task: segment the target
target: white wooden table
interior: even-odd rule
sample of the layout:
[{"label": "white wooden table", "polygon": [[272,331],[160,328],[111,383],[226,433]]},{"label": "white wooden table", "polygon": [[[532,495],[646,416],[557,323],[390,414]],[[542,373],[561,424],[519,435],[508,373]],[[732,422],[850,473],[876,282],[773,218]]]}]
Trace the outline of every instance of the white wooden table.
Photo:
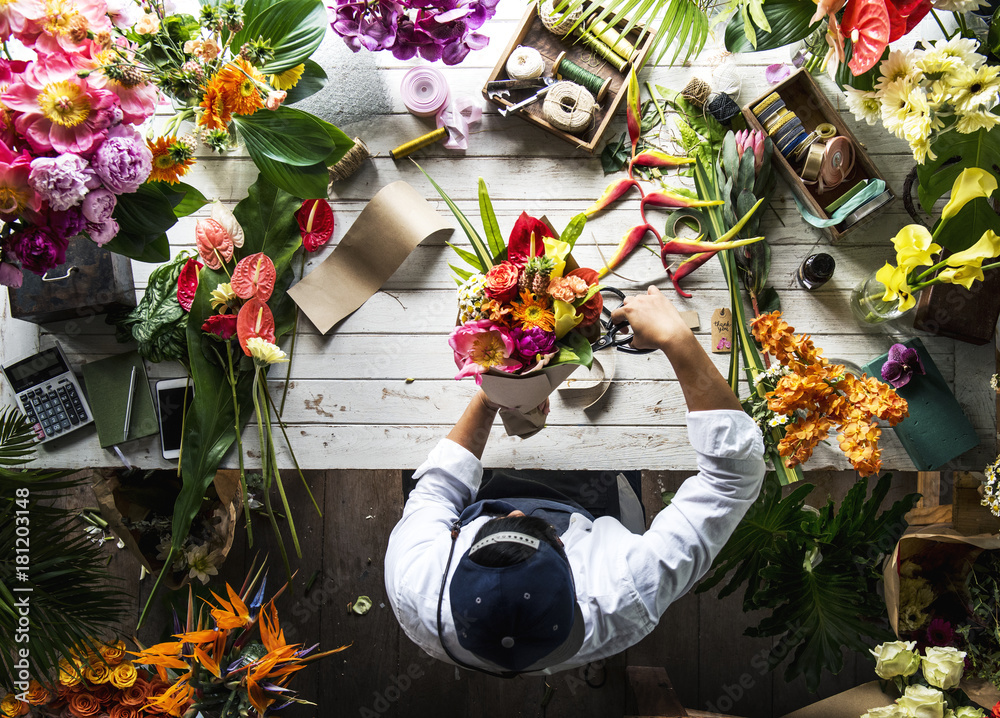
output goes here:
[{"label": "white wooden table", "polygon": [[[419,246],[377,295],[324,337],[303,317],[291,367],[292,382],[284,415],[302,468],[411,468],[418,465],[459,415],[476,387],[470,379],[459,383],[446,339],[455,317],[455,286],[447,266],[455,256],[442,242]],[[618,355],[615,379],[603,401],[587,412],[569,408],[556,392],[547,429],[527,440],[506,437],[498,421],[484,459],[487,465],[524,468],[691,469],[696,458],[688,443],[681,390],[665,357]],[[788,188],[780,180],[776,196],[760,227],[774,249],[770,283],[779,291],[787,320],[799,331],[812,334],[827,356],[863,364],[914,331],[905,323],[890,327],[861,327],[852,319],[847,298],[857,282],[892,256],[889,239],[909,220],[899,200],[844,244],[830,248],[828,236],[799,219]],[[589,156],[517,118],[503,118],[489,108],[464,154],[434,146],[418,153],[418,160],[472,218],[477,221],[476,178],[486,178],[505,235],[521,210],[548,217],[558,229],[597,198],[612,177],[604,177],[598,156]],[[415,61],[399,62],[388,53],[353,55],[331,35],[317,57],[330,74],[330,85],[308,108],[364,139],[377,157],[331,192],[337,227],[329,247],[309,259],[307,273],[328,255],[374,193],[393,180],[407,179],[447,216],[447,208],[412,163],[391,161],[388,150],[431,129],[430,121],[409,115],[398,94],[401,77]],[[979,433],[982,445],[955,465],[978,471],[995,456],[995,399],[987,381],[995,366],[994,346],[979,347],[925,335],[924,342]],[[124,350],[100,317],[40,327],[11,319],[5,307],[0,322],[0,359],[9,359],[60,341],[75,366]],[[639,248],[619,271],[635,283],[613,278],[617,287],[635,292],[653,282],[673,296],[680,308],[697,310],[703,324],[698,336],[708,345],[707,323],[713,309],[729,305],[720,267],[714,260],[684,281],[693,299],[675,297],[657,256]],[[491,44],[455,68],[442,68],[454,93],[476,96],[524,10],[520,0],[501,0],[496,17],[485,26]],[[188,179],[207,195],[235,205],[257,175],[251,161],[239,154],[225,158],[203,156]],[[855,123],[831,82],[820,82],[898,193],[912,162],[906,145],[879,128]],[[623,232],[638,221],[638,200],[628,199],[589,223],[574,252],[581,266],[601,266],[595,242],[609,258]],[[77,467],[118,464],[110,450],[100,449],[92,426],[45,445],[39,452],[39,465]],[[799,289],[793,274],[804,258],[820,250],[835,256],[838,270],[829,285],[810,293]],[[639,77],[679,90],[695,74],[708,79],[720,53],[707,50],[693,67],[648,67]],[[764,66],[788,59],[782,51],[739,57],[744,70],[741,103],[765,91]],[[126,445],[127,455],[139,467],[164,466],[156,436]],[[886,469],[912,470],[912,465],[891,430],[881,441]],[[807,469],[849,468],[834,442],[819,446]],[[175,249],[192,246],[194,223],[208,208],[180,221],[169,235]],[[184,375],[179,364],[148,365],[150,381]],[[152,266],[134,262],[136,288],[141,294]],[[244,433],[248,467],[255,467],[255,431]],[[275,367],[271,391],[279,392],[285,367]],[[609,138],[624,130],[623,114],[612,126]],[[729,356],[715,355],[717,365],[724,373]],[[2,403],[11,404],[13,394],[3,385]],[[467,244],[458,229],[452,240]]]}]

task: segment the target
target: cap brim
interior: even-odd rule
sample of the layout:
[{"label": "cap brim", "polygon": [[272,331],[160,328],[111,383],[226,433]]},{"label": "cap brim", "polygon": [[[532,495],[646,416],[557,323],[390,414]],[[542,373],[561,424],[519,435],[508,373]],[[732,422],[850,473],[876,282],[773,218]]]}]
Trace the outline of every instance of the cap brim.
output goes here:
[{"label": "cap brim", "polygon": [[570,632],[565,641],[553,651],[520,672],[533,672],[560,665],[569,661],[578,653],[584,641],[586,629],[581,609],[578,602],[574,602],[574,622]]}]

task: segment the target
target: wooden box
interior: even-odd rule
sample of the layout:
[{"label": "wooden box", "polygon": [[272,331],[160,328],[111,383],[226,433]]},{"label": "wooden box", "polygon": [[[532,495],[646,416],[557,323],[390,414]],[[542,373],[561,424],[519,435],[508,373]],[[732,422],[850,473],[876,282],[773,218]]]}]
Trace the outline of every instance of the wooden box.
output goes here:
[{"label": "wooden box", "polygon": [[130,259],[101,248],[87,238],[78,238],[71,241],[66,253],[66,260],[64,264],[47,272],[44,278],[25,270],[22,288],[8,288],[10,309],[13,318],[38,324],[71,319],[88,320],[96,315],[105,313],[112,309],[136,307],[136,301]]},{"label": "wooden box", "polygon": [[[748,125],[751,129],[763,131],[763,127],[751,109],[773,92],[777,92],[787,107],[798,116],[807,132],[813,131],[818,124],[829,123],[836,127],[838,135],[848,138],[854,146],[855,156],[854,166],[848,176],[835,188],[818,195],[816,188],[806,185],[788,160],[775,150],[772,161],[785,179],[798,199],[816,216],[827,220],[831,216],[823,209],[844,194],[863,179],[885,179],[862,146],[842,119],[840,114],[831,104],[808,71],[801,69],[745,106],[742,111]],[[852,233],[886,209],[887,203],[841,232],[836,226],[828,227],[833,243]],[[896,198],[887,182],[886,187],[890,192],[890,202]]]},{"label": "wooden box", "polygon": [[[626,98],[629,66],[622,73],[581,43],[575,42],[576,36],[561,37],[545,29],[537,13],[537,2],[532,2],[522,18],[513,36],[488,77],[488,81],[508,79],[505,66],[510,55],[519,46],[531,46],[540,52],[545,65],[544,76],[552,76],[552,65],[561,52],[566,52],[567,59],[595,74],[612,80],[607,95],[599,106],[590,129],[577,134],[571,134],[555,127],[545,120],[542,111],[544,99],[516,113],[523,119],[544,129],[575,146],[593,154],[617,111]],[[639,49],[634,61],[635,67],[641,67],[651,49],[654,34],[647,32],[640,47],[638,43],[642,28],[636,25],[625,38]],[[490,99],[484,86],[482,93],[486,100],[500,107],[508,107],[531,96],[534,90],[512,91],[509,98]],[[624,22],[615,27],[620,31],[624,29]]]},{"label": "wooden box", "polygon": [[915,329],[977,345],[987,344],[994,336],[1000,312],[1000,272],[991,271],[986,273],[984,281],[976,282],[968,290],[959,285],[943,284],[930,286],[920,292],[913,325]]}]

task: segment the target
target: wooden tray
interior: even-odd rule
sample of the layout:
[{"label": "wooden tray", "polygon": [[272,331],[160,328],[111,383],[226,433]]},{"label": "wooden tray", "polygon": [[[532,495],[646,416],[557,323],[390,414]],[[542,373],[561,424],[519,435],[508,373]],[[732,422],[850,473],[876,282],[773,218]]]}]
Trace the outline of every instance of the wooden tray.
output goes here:
[{"label": "wooden tray", "polygon": [[[844,181],[834,189],[819,194],[814,187],[807,186],[789,162],[776,149],[771,159],[787,182],[796,196],[817,217],[827,219],[831,217],[823,208],[844,194],[863,179],[885,179],[862,146],[842,119],[840,114],[830,103],[808,71],[801,69],[742,108],[742,112],[750,129],[763,131],[763,127],[751,109],[773,92],[777,92],[788,108],[798,116],[807,132],[814,130],[816,126],[825,122],[835,126],[838,134],[847,138],[852,142],[855,152],[855,162],[852,171]],[[851,234],[886,209],[896,197],[886,182],[891,197],[890,202],[841,232],[835,227],[827,228],[834,243]]]},{"label": "wooden tray", "polygon": [[[531,46],[540,52],[545,65],[545,76],[551,76],[552,65],[560,53],[565,51],[567,59],[595,74],[605,78],[611,78],[611,84],[606,97],[595,115],[595,120],[590,129],[575,135],[558,129],[545,120],[542,113],[542,101],[528,107],[517,113],[521,118],[544,129],[575,146],[593,154],[601,141],[613,117],[626,97],[628,66],[623,74],[581,43],[574,43],[576,36],[560,37],[546,29],[537,15],[537,3],[533,1],[527,9],[514,34],[488,78],[488,82],[508,78],[505,66],[508,58],[518,46]],[[642,46],[638,45],[641,29],[637,24],[626,37],[639,50],[634,62],[637,67],[642,66],[651,48],[654,33],[646,33]],[[488,102],[500,107],[508,107],[534,94],[531,90],[510,92],[510,98],[490,99],[484,85],[482,93]],[[624,22],[616,26],[619,31],[624,30]]]}]

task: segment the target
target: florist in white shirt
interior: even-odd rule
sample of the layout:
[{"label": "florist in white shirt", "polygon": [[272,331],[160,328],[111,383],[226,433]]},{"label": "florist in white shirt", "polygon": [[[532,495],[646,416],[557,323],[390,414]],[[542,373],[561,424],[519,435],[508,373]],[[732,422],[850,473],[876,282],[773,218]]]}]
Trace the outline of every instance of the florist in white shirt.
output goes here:
[{"label": "florist in white shirt", "polygon": [[613,322],[627,321],[632,326],[634,348],[661,349],[674,368],[686,399],[689,440],[697,453],[699,472],[685,481],[669,506],[659,513],[646,533],[633,533],[612,515],[596,518],[572,498],[525,492],[477,500],[484,471],[480,460],[498,407],[479,391],[449,435],[434,450],[413,477],[419,479],[388,542],[385,570],[388,598],[405,633],[431,656],[466,668],[506,677],[522,673],[549,674],[573,668],[619,653],[649,634],[669,605],[687,592],[704,574],[758,494],[765,471],[761,433],[674,307],[654,286],[646,294],[628,298],[612,315]]}]

